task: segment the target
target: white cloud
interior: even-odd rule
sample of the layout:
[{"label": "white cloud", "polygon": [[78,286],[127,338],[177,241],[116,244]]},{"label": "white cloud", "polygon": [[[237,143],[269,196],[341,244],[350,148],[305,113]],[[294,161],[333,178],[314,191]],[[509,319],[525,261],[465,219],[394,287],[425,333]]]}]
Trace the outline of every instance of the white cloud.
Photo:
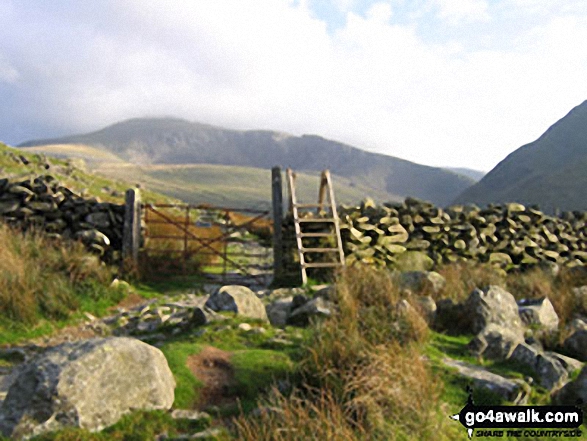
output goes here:
[{"label": "white cloud", "polygon": [[449,24],[456,25],[462,22],[489,21],[490,17],[488,10],[488,4],[486,0],[431,0],[439,10],[438,14],[440,18],[448,22]]},{"label": "white cloud", "polygon": [[[587,14],[559,12],[529,20],[521,0],[507,0],[495,11],[469,0],[469,8],[444,9],[447,19],[455,20],[455,29],[491,13],[492,19],[482,31],[490,37],[508,31],[504,44],[473,49],[457,34],[436,40],[421,38],[420,28],[433,22],[410,22],[406,4],[379,2],[363,14],[347,12],[345,24],[329,34],[326,23],[314,18],[306,2],[217,0],[213,2],[134,0],[123,1],[105,0],[93,2],[91,7],[72,0],[47,4],[25,0],[14,2],[10,20],[0,19],[0,43],[5,59],[0,64],[0,80],[8,78],[13,82],[0,88],[0,139],[16,142],[47,135],[47,127],[65,133],[93,130],[125,118],[149,115],[172,115],[233,128],[263,128],[295,133],[314,133],[373,150],[427,164],[465,166],[489,169],[514,149],[536,138],[553,122],[587,97],[587,59],[582,42],[587,41]],[[520,29],[507,21],[526,19]]]}]

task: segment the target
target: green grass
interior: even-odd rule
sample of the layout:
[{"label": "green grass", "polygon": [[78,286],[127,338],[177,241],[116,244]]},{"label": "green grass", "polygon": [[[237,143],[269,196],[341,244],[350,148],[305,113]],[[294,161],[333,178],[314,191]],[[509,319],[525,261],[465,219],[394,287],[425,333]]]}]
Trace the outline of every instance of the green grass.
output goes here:
[{"label": "green grass", "polygon": [[234,352],[231,358],[231,362],[235,371],[236,386],[238,395],[244,399],[252,400],[258,397],[259,394],[270,386],[276,380],[286,378],[294,373],[294,364],[288,356],[280,352],[272,350],[254,349],[249,350],[242,350]]},{"label": "green grass", "polygon": [[[50,157],[44,158],[41,154],[28,152],[22,149],[16,149],[0,143],[0,170],[4,176],[9,177],[13,180],[21,180],[36,177],[42,174],[50,174],[65,186],[73,191],[86,197],[96,197],[105,202],[123,203],[125,191],[129,188],[134,187],[138,181],[130,182],[126,179],[124,174],[119,177],[123,179],[115,179],[85,171],[77,167],[67,160]],[[141,191],[143,202],[163,202],[172,203],[176,199],[148,190]],[[19,160],[13,160],[14,156],[22,156],[30,162],[27,166]],[[45,158],[50,165],[49,169],[45,168]]]},{"label": "green grass", "polygon": [[165,356],[176,381],[174,407],[186,409],[193,408],[199,399],[199,391],[204,384],[193,375],[186,365],[187,360],[189,356],[199,353],[202,349],[201,345],[189,342],[171,342],[164,345],[161,349]]}]

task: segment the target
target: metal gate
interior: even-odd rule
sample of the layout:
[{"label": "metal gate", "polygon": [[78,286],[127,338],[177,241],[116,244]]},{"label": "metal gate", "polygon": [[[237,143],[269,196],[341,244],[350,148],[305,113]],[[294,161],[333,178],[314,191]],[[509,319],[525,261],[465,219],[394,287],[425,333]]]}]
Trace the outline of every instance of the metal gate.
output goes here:
[{"label": "metal gate", "polygon": [[272,226],[270,219],[270,212],[254,209],[217,207],[206,205],[142,204],[141,208],[144,231],[143,236],[143,243],[139,256],[140,267],[149,275],[176,276],[192,277],[203,282],[217,282],[249,285],[268,285],[273,279],[273,253],[271,248]]}]

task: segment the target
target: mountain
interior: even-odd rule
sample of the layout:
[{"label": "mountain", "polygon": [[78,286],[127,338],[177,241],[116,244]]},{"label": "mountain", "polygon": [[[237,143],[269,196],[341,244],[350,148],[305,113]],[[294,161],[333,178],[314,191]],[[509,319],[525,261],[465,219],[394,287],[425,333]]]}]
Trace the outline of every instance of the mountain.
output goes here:
[{"label": "mountain", "polygon": [[209,125],[170,118],[145,118],[123,121],[92,133],[47,140],[37,140],[24,143],[18,147],[48,145],[78,144],[98,148],[111,153],[126,162],[145,165],[162,164],[207,164],[241,166],[268,169],[276,165],[292,168],[297,171],[319,171],[327,168],[335,175],[347,178],[352,185],[363,186],[388,195],[392,198],[411,196],[427,200],[439,205],[446,205],[475,181],[470,178],[439,168],[426,166],[389,156],[364,151],[352,146],[313,135],[294,136],[278,132],[257,130],[247,131],[230,130]]},{"label": "mountain", "polygon": [[486,172],[478,170],[468,168],[458,167],[444,167],[445,169],[456,173],[462,175],[466,176],[472,179],[476,182],[477,182],[483,178],[486,174]]},{"label": "mountain", "polygon": [[552,213],[556,210],[587,210],[587,199],[584,192],[587,187],[587,100],[571,110],[568,114],[553,125],[541,136],[536,140],[519,148],[509,155],[483,178],[456,198],[457,203],[475,203],[481,205],[490,203],[509,202],[514,201],[529,205],[536,204],[544,211]]}]

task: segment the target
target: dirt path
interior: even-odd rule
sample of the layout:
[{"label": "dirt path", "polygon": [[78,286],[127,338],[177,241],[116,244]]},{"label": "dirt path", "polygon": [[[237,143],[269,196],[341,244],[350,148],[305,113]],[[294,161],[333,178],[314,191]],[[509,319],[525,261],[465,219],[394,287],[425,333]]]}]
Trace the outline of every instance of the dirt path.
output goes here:
[{"label": "dirt path", "polygon": [[234,402],[236,398],[234,388],[235,381],[233,368],[230,362],[231,353],[207,345],[200,353],[190,356],[187,361],[187,366],[197,379],[198,378],[204,385],[200,393],[200,398],[197,408],[202,409],[211,405],[220,406]]}]

